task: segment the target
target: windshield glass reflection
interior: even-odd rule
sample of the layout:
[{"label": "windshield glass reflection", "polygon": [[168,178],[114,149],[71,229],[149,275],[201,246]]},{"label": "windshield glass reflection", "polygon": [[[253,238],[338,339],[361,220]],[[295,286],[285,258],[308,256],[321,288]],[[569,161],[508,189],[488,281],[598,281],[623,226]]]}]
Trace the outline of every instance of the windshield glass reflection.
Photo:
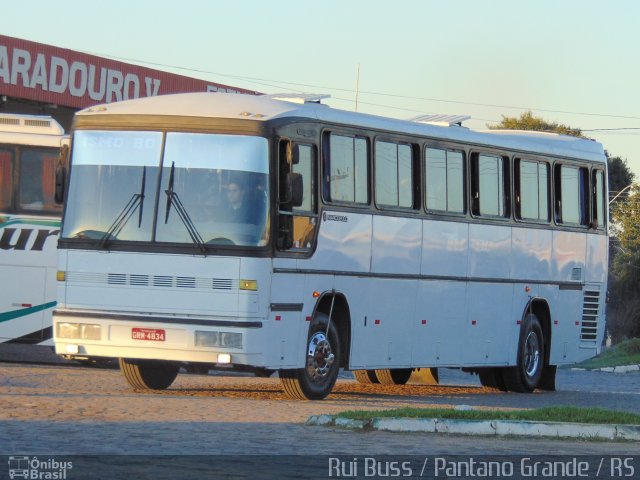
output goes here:
[{"label": "windshield glass reflection", "polygon": [[[102,244],[110,244],[119,240],[192,244],[204,251],[207,246],[237,245],[242,246],[262,246],[268,243],[268,144],[265,138],[236,135],[219,135],[170,132],[166,135],[163,160],[161,164],[162,134],[158,132],[96,132],[78,131],[75,136],[71,179],[63,232],[65,238],[95,239]],[[134,220],[117,223],[124,211]]]}]

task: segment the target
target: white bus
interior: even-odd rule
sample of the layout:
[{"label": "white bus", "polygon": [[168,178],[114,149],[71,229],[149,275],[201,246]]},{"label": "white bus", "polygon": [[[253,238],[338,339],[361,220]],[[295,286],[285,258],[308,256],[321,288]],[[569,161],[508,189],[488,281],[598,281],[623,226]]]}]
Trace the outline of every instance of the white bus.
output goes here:
[{"label": "white bus", "polygon": [[[404,121],[332,109],[310,95],[299,99],[208,93],[175,95],[121,102],[78,112],[74,120],[69,177],[59,250],[59,295],[54,317],[56,353],[73,358],[117,357],[128,384],[139,389],[165,389],[173,382],[181,365],[199,363],[278,370],[286,394],[301,399],[322,399],[333,390],[339,368],[355,370],[358,381],[402,384],[416,368],[459,367],[479,374],[483,385],[519,392],[554,388],[556,367],[596,355],[603,337],[608,248],[605,157],[601,144],[572,137],[530,132],[476,132],[457,125],[458,119]],[[236,206],[239,195],[250,208]]]},{"label": "white bus", "polygon": [[60,171],[61,161],[61,148],[69,143],[63,128],[51,117],[0,113],[0,273],[2,280],[0,291],[0,342],[28,343],[33,344],[42,343],[52,345],[52,312],[56,302],[57,238],[60,229],[61,203],[56,203],[55,194],[56,171]]}]

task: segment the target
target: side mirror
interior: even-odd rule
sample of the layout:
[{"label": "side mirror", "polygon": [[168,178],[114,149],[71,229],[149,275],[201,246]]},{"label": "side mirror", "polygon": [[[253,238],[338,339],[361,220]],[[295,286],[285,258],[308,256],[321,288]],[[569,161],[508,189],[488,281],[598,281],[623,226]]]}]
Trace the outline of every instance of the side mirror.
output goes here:
[{"label": "side mirror", "polygon": [[289,165],[295,165],[299,163],[300,158],[298,145],[294,145],[290,142],[288,142],[286,148],[286,160]]},{"label": "side mirror", "polygon": [[288,203],[293,207],[300,207],[303,203],[304,192],[303,185],[303,178],[301,173],[290,172],[287,176],[288,189],[290,193],[290,200]]},{"label": "side mirror", "polygon": [[55,173],[55,184],[54,201],[58,204],[62,204],[64,200],[65,187],[66,181],[66,168],[62,165],[57,165]]},{"label": "side mirror", "polygon": [[66,176],[67,170],[64,164],[67,164],[67,160],[69,151],[69,147],[66,144],[61,147],[60,154],[56,168],[55,173],[55,182],[54,201],[58,204],[62,204],[64,200],[64,196],[66,183]]}]

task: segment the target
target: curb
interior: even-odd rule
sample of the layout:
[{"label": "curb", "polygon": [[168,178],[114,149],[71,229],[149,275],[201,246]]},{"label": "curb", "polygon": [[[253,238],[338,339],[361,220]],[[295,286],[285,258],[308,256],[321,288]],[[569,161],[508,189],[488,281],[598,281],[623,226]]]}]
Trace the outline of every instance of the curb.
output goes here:
[{"label": "curb", "polygon": [[625,365],[612,367],[608,367],[594,368],[593,369],[576,367],[571,368],[570,370],[575,371],[597,371],[609,373],[615,373],[619,374],[624,373],[636,372],[640,371],[640,364],[633,364],[629,365]]},{"label": "curb", "polygon": [[624,440],[640,441],[640,425],[624,425],[590,424],[555,422],[516,421],[510,420],[471,420],[424,418],[375,418],[368,420],[355,420],[329,415],[313,415],[304,424],[310,426],[336,427],[356,430],[367,431],[371,430],[410,433],[440,433],[474,435],[499,436],[513,435],[518,436],[569,438],[579,439]]}]

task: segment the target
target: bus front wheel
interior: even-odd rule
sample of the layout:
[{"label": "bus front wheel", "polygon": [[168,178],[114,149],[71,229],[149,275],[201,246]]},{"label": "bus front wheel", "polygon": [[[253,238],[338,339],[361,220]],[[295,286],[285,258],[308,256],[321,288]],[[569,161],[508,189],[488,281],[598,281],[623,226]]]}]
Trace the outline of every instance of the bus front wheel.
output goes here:
[{"label": "bus front wheel", "polygon": [[324,398],[332,391],[337,379],[341,357],[340,344],[338,331],[333,322],[329,322],[329,317],[323,313],[318,313],[309,329],[306,352],[305,367],[297,369],[285,369],[278,371],[285,392],[289,397],[298,399],[319,400]]},{"label": "bus front wheel", "polygon": [[537,316],[530,312],[525,318],[521,328],[518,346],[518,352],[515,366],[503,369],[503,379],[508,390],[523,393],[530,393],[537,387],[541,379],[544,365],[544,352],[545,344],[541,326]]},{"label": "bus front wheel", "polygon": [[169,387],[173,382],[177,376],[179,369],[178,365],[166,362],[148,361],[137,361],[121,358],[119,358],[119,365],[122,372],[129,385],[135,389],[144,390],[163,390]]}]

